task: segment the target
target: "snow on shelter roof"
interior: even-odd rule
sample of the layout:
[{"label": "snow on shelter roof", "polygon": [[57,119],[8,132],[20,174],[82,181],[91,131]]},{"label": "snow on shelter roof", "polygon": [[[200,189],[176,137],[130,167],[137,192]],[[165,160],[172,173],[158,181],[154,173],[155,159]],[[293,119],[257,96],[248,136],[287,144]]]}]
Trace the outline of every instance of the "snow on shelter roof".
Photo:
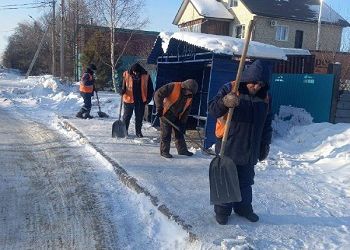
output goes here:
[{"label": "snow on shelter roof", "polygon": [[[162,44],[163,52],[167,53],[169,43],[171,39],[175,39],[204,49],[218,54],[237,55],[241,55],[243,50],[245,40],[237,38],[226,36],[215,35],[202,33],[186,32],[177,32],[172,34],[162,32],[159,36],[162,40]],[[287,60],[286,54],[284,50],[278,47],[271,45],[253,41],[251,41],[249,46],[248,53],[247,57],[263,58],[270,59]]]}]

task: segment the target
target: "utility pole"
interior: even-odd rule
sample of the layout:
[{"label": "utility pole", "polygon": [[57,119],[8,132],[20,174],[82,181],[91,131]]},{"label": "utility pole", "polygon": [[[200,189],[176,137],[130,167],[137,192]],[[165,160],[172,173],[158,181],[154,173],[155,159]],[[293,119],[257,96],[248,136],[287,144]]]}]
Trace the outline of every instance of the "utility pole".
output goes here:
[{"label": "utility pole", "polygon": [[64,44],[65,33],[64,30],[64,0],[61,0],[61,31],[60,48],[60,75],[61,79],[64,79]]},{"label": "utility pole", "polygon": [[49,25],[47,25],[46,29],[43,35],[36,51],[34,56],[28,69],[25,76],[25,78],[26,80],[29,76],[38,56],[44,41],[47,33],[49,29]]},{"label": "utility pole", "polygon": [[53,0],[52,3],[52,37],[52,75],[55,76],[56,61],[55,57],[56,47],[56,39],[55,35],[56,31],[56,25],[55,8],[56,0]]},{"label": "utility pole", "polygon": [[318,24],[317,37],[316,46],[316,50],[319,50],[320,37],[321,23],[323,4],[323,0],[320,0],[320,7],[318,19]]}]

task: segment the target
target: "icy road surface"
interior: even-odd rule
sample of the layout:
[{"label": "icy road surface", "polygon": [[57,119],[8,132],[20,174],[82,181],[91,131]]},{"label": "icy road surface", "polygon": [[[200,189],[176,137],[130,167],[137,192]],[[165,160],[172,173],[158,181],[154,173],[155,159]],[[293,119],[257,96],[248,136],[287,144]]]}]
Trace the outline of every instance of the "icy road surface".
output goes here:
[{"label": "icy road surface", "polygon": [[[54,131],[21,115],[13,109],[9,112],[0,109],[0,231],[0,249],[152,249],[185,247],[186,235],[174,224],[158,213],[148,200],[140,195],[132,194],[119,183],[113,171],[106,167],[83,145],[66,138]],[[166,232],[174,237],[167,239],[158,231]]]}]

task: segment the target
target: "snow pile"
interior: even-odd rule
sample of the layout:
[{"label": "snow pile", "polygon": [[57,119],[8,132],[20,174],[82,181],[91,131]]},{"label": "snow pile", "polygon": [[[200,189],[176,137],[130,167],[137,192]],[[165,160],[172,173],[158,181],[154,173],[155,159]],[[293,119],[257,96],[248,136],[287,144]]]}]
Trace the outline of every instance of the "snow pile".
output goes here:
[{"label": "snow pile", "polygon": [[234,19],[233,16],[227,9],[221,1],[211,0],[191,0],[195,8],[201,16],[208,17],[224,19],[230,19],[230,20]]},{"label": "snow pile", "polygon": [[273,134],[276,136],[286,136],[292,127],[311,124],[313,120],[313,117],[304,109],[300,108],[296,108],[289,106],[281,106],[278,115],[275,115],[272,125],[273,128],[275,133]]},{"label": "snow pile", "polygon": [[[241,55],[243,51],[244,45],[245,40],[228,36],[224,36],[208,34],[182,31],[175,33],[170,37],[197,46],[216,53],[220,53],[230,55]],[[258,42],[251,41],[248,49],[247,56],[252,57],[274,59],[285,60],[287,59],[286,55],[282,48],[279,48],[275,46]],[[163,49],[169,47],[164,44]]]}]

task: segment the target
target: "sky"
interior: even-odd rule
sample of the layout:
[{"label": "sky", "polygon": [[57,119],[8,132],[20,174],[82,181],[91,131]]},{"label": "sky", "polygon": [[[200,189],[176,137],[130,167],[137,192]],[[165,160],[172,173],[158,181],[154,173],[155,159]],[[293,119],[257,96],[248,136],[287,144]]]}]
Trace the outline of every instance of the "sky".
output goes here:
[{"label": "sky", "polygon": [[[13,32],[13,31],[19,22],[29,22],[34,21],[28,16],[32,16],[34,19],[39,17],[45,13],[49,9],[20,9],[12,10],[5,9],[6,5],[25,4],[29,4],[34,2],[37,0],[0,0],[0,21],[1,25],[0,30],[0,56],[6,47],[8,38]],[[155,31],[176,31],[177,28],[172,22],[181,4],[182,0],[146,0],[145,3],[146,6],[145,15],[149,17],[151,23],[144,29]],[[350,21],[350,5],[343,0],[324,0],[328,4],[346,19]]]}]

